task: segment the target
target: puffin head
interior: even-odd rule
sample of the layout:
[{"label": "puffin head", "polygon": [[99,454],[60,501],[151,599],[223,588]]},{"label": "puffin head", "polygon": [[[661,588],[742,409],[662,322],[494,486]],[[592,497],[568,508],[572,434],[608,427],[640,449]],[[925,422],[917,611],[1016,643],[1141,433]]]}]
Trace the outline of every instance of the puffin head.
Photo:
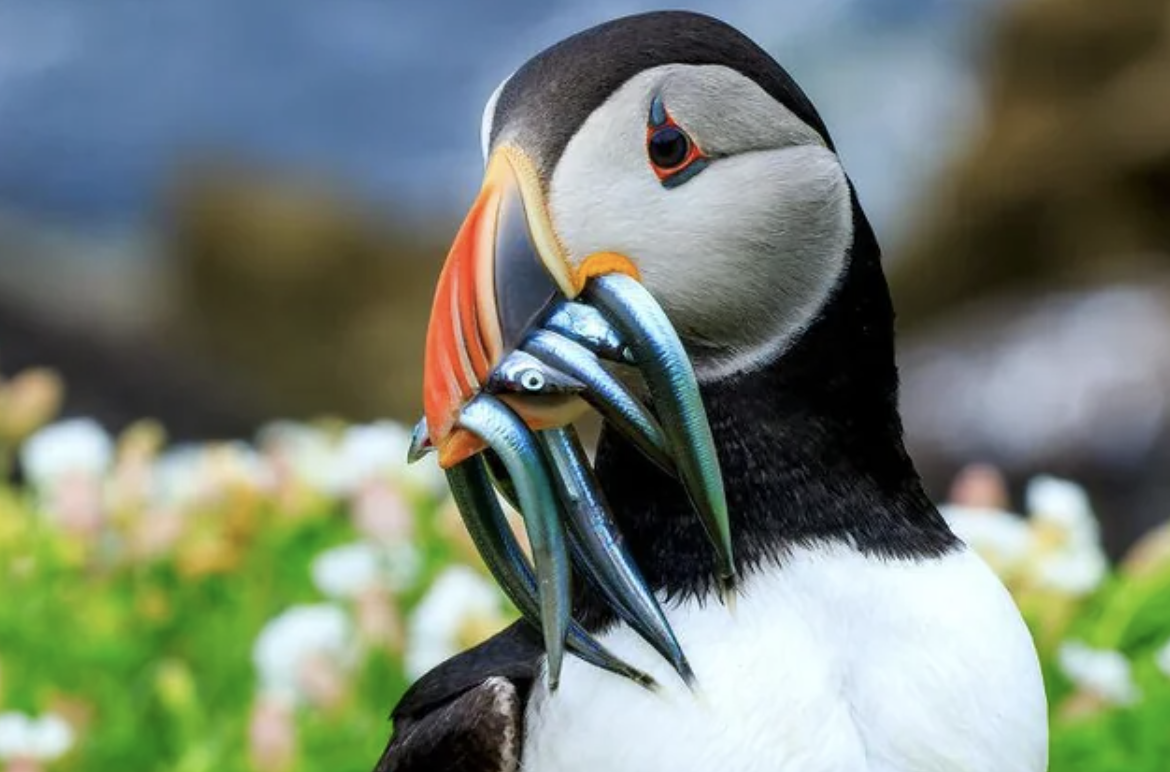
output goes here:
[{"label": "puffin head", "polygon": [[[721,469],[702,399],[703,384],[728,381],[777,362],[818,318],[846,275],[859,222],[869,232],[824,125],[806,96],[769,55],[732,27],[709,17],[685,12],[660,12],[618,19],[575,35],[537,55],[503,81],[488,101],[482,120],[485,182],[453,244],[436,292],[425,353],[425,417],[416,434],[416,451],[436,448],[466,522],[492,570],[524,615],[542,627],[554,686],[563,646],[603,667],[637,677],[592,641],[569,617],[569,565],[586,574],[614,609],[688,677],[685,658],[623,542],[570,425],[589,406],[680,484],[714,546],[725,596],[731,593],[735,571]],[[517,502],[528,528],[535,568],[511,538],[491,490],[493,484]],[[625,365],[638,371],[644,391],[612,373]]]},{"label": "puffin head", "polygon": [[701,381],[760,366],[775,358],[825,303],[843,271],[854,228],[850,185],[821,120],[807,98],[774,60],[745,36],[717,20],[689,13],[665,12],[622,19],[581,33],[542,53],[503,82],[483,114],[483,147],[489,166],[496,155],[521,155],[535,181],[531,206],[540,210],[555,248],[544,257],[577,286],[602,270],[622,270],[638,278],[664,309],[688,349]]}]

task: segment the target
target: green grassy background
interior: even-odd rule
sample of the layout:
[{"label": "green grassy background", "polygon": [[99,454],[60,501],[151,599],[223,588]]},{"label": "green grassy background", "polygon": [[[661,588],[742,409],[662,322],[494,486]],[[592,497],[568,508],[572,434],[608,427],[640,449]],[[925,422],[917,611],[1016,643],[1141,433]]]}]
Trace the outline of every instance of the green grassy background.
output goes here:
[{"label": "green grassy background", "polygon": [[[396,462],[374,469],[355,492],[321,490],[295,474],[260,485],[246,470],[278,463],[262,449],[228,464],[202,466],[202,493],[177,507],[182,530],[161,548],[146,552],[135,546],[159,512],[149,484],[166,451],[134,449],[135,439],[123,437],[101,479],[89,479],[103,491],[100,522],[79,527],[52,510],[55,490],[8,484],[0,493],[0,711],[62,715],[74,729],[75,743],[67,754],[42,766],[63,771],[107,772],[112,769],[193,772],[271,769],[364,772],[372,768],[389,734],[388,711],[409,682],[403,663],[415,612],[433,579],[458,562],[478,567],[440,485],[422,485]],[[1013,586],[1034,631],[1043,657],[1052,710],[1052,769],[1061,772],[1165,772],[1170,766],[1170,677],[1156,665],[1156,655],[1170,640],[1170,550],[1164,533],[1147,541],[1093,593],[1080,599]],[[267,763],[253,751],[249,728],[262,697],[253,658],[253,644],[265,624],[292,605],[327,601],[312,579],[312,560],[331,547],[372,538],[357,513],[358,499],[371,486],[408,507],[407,539],[423,559],[421,573],[409,587],[382,596],[396,632],[373,642],[355,637],[356,660],[344,670],[340,696],[324,703],[301,699],[291,714],[292,754]],[[1132,705],[1116,705],[1069,679],[1057,664],[1057,649],[1069,639],[1125,654],[1141,697]],[[457,643],[465,646],[510,619],[506,611],[488,623],[468,624]],[[146,470],[138,495],[125,494],[128,470]],[[203,448],[195,452],[211,457],[224,449]],[[356,618],[357,607],[344,601],[339,605]],[[340,427],[321,429],[321,437],[335,436]],[[54,486],[77,485],[77,478],[58,480]]]}]

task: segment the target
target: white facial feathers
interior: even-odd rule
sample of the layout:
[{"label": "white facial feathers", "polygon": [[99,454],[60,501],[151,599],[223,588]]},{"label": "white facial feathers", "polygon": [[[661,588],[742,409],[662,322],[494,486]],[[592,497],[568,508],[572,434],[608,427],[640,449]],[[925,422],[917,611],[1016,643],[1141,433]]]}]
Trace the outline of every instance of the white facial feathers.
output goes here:
[{"label": "white facial feathers", "polygon": [[514,73],[512,73],[501,81],[491,94],[485,106],[481,120],[481,127],[480,136],[482,155],[486,166],[488,160],[491,146],[491,137],[496,109],[501,94]]},{"label": "white facial feathers", "polygon": [[[694,353],[701,378],[714,378],[760,365],[776,357],[815,316],[839,281],[852,237],[852,208],[847,180],[835,154],[826,147],[820,135],[751,80],[724,66],[666,65],[637,74],[591,114],[569,142],[549,183],[549,207],[562,242],[574,262],[604,250],[630,256]],[[704,170],[675,188],[664,188],[651,167],[646,152],[646,130],[651,100],[660,95],[666,110],[712,160]]]}]

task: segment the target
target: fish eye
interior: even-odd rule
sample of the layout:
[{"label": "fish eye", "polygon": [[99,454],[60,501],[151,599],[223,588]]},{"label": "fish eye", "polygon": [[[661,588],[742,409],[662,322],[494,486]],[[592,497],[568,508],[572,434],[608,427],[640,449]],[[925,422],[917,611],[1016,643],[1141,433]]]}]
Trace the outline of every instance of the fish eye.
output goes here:
[{"label": "fish eye", "polygon": [[545,379],[542,373],[536,370],[529,369],[523,372],[520,377],[520,384],[526,391],[537,392],[543,389],[545,385]]}]

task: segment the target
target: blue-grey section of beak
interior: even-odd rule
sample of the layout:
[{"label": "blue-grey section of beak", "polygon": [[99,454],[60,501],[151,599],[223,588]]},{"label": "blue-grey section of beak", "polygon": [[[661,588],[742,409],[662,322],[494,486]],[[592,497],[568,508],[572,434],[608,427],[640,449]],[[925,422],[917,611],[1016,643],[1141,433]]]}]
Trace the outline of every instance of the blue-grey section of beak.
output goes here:
[{"label": "blue-grey section of beak", "polygon": [[560,292],[536,250],[531,237],[523,199],[517,186],[508,190],[499,215],[494,265],[496,298],[505,352],[513,350],[537,322]]}]

